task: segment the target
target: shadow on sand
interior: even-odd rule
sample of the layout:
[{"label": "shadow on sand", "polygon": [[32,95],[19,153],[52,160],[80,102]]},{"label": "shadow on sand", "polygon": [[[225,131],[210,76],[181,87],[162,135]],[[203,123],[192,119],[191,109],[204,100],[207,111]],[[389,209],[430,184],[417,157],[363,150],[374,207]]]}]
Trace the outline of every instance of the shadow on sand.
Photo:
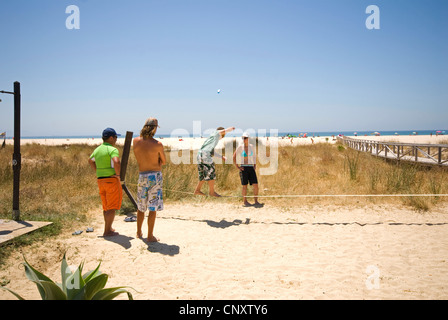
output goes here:
[{"label": "shadow on sand", "polygon": [[107,237],[102,236],[98,236],[98,238],[102,238],[105,240],[121,245],[123,248],[128,249],[131,247],[131,240],[135,239],[132,237],[127,236],[119,234],[118,235],[110,236],[105,236]]},{"label": "shadow on sand", "polygon": [[[210,220],[201,220],[207,223],[210,227],[219,228],[223,228],[221,229],[227,228],[233,226],[238,226],[242,224],[243,224],[242,220],[236,219],[231,222],[227,221],[223,219],[224,220],[222,220],[218,222]],[[250,223],[250,219],[246,217],[246,222],[245,220],[244,224],[248,224]]]},{"label": "shadow on sand", "polygon": [[145,238],[140,239],[148,246],[147,250],[153,253],[159,253],[165,255],[173,256],[179,254],[180,250],[179,246],[175,245],[170,245],[165,243],[159,242],[150,242]]}]

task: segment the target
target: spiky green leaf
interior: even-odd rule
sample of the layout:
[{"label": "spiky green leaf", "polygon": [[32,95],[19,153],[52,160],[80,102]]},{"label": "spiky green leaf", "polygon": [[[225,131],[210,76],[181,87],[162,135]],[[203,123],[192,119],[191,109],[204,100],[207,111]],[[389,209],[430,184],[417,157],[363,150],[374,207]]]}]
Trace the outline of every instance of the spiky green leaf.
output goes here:
[{"label": "spiky green leaf", "polygon": [[106,274],[101,274],[87,282],[85,288],[85,299],[87,300],[91,300],[93,296],[104,288],[108,280],[108,275]]},{"label": "spiky green leaf", "polygon": [[0,289],[2,289],[9,292],[14,295],[14,296],[20,300],[26,300],[18,294],[12,290],[8,288],[1,286]]},{"label": "spiky green leaf", "polygon": [[37,287],[42,299],[45,299],[46,294],[45,292],[45,288],[41,285],[41,281],[53,282],[52,280],[32,267],[27,261],[24,257],[25,262],[23,264],[25,268],[25,273],[28,279],[35,283]]},{"label": "spiky green leaf", "polygon": [[66,281],[68,277],[68,276],[72,275],[72,272],[69,267],[66,260],[66,255],[65,252],[61,263],[61,277],[62,281],[61,283],[62,289],[65,293],[66,291]]},{"label": "spiky green leaf", "polygon": [[99,272],[100,265],[101,267],[101,261],[95,269],[90,271],[83,275],[83,280],[84,278],[85,283],[87,283],[92,279],[102,274],[100,270]]},{"label": "spiky green leaf", "polygon": [[40,285],[44,288],[45,294],[45,298],[44,296],[43,300],[67,300],[67,295],[62,291],[60,287],[53,282],[51,281],[46,281],[42,280],[38,282],[40,283]]},{"label": "spiky green leaf", "polygon": [[109,288],[103,289],[96,293],[92,298],[92,300],[111,300],[115,298],[117,296],[121,294],[125,293],[129,296],[128,297],[129,300],[133,300],[132,294],[127,290],[123,289],[128,287],[116,287],[112,288]]}]

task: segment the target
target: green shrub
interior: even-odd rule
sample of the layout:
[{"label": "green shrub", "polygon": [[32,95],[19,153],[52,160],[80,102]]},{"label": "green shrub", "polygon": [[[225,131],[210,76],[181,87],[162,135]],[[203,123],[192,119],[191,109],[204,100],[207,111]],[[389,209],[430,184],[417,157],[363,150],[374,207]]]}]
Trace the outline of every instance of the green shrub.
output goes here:
[{"label": "green shrub", "polygon": [[[61,283],[56,283],[46,276],[32,267],[26,260],[23,264],[25,268],[25,273],[28,279],[35,283],[43,300],[111,300],[123,293],[127,294],[129,300],[133,300],[132,294],[123,287],[104,288],[108,279],[108,275],[100,272],[99,269],[101,263],[93,270],[82,275],[82,271],[84,263],[81,263],[73,273],[68,266],[64,255],[61,265],[61,273],[62,279]],[[9,289],[4,287],[0,287],[16,296],[20,300],[25,300],[20,295]]]}]

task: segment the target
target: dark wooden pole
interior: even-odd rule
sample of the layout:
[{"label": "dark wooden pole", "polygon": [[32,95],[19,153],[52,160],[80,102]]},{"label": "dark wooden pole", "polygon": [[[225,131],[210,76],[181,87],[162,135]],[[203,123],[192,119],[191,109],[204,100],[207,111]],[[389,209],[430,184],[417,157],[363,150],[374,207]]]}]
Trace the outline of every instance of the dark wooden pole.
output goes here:
[{"label": "dark wooden pole", "polygon": [[127,168],[130,151],[130,149],[132,141],[133,132],[131,132],[127,131],[126,134],[122,157],[121,162],[120,178],[122,185],[122,187],[128,197],[136,209],[137,209],[137,204],[134,198],[127,187],[125,183],[126,172]]},{"label": "dark wooden pole", "polygon": [[19,199],[20,191],[19,193],[20,183],[21,157],[20,145],[21,133],[21,103],[20,82],[14,82],[14,142],[13,165],[13,174],[14,178],[13,187],[13,211],[12,216],[13,220],[18,221],[20,220]]}]

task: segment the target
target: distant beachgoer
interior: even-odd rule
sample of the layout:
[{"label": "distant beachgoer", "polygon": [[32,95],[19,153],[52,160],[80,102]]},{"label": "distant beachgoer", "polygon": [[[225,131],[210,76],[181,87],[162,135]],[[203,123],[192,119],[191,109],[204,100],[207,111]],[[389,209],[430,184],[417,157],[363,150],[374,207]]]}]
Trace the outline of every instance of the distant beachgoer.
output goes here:
[{"label": "distant beachgoer", "polygon": [[160,240],[153,235],[156,216],[156,212],[164,209],[163,203],[162,186],[163,188],[162,165],[166,165],[166,157],[164,152],[162,143],[153,138],[158,128],[158,120],[154,118],[148,118],[140,132],[140,137],[133,138],[133,149],[139,168],[138,190],[137,199],[138,206],[137,215],[137,237],[140,238],[143,236],[142,231],[142,226],[144,219],[146,210],[149,209],[148,220],[148,235],[147,240],[150,242],[156,242]]},{"label": "distant beachgoer", "polygon": [[214,155],[221,157],[225,162],[226,157],[214,152],[214,150],[220,139],[224,137],[226,133],[233,131],[236,127],[230,127],[226,129],[222,127],[218,127],[216,131],[212,132],[209,138],[207,138],[201,147],[197,154],[198,166],[199,181],[195,190],[194,195],[206,195],[200,190],[205,180],[208,182],[210,196],[220,197],[220,195],[215,192],[214,187],[214,182],[216,178],[215,169],[215,164],[213,160]]},{"label": "distant beachgoer", "polygon": [[96,172],[99,191],[101,197],[105,224],[103,236],[113,236],[118,234],[112,227],[115,215],[115,211],[121,209],[122,197],[122,188],[120,180],[120,172],[121,166],[118,149],[114,147],[116,143],[118,135],[114,129],[110,128],[106,128],[102,134],[103,143],[94,150],[89,159],[89,164]]},{"label": "distant beachgoer", "polygon": [[243,133],[242,138],[244,143],[237,147],[233,155],[233,162],[238,169],[242,186],[243,206],[252,206],[252,204],[247,201],[247,188],[249,182],[253,187],[254,199],[255,201],[254,206],[262,206],[262,204],[258,202],[258,182],[256,172],[256,156],[255,151],[253,145],[249,143],[249,133]]}]

